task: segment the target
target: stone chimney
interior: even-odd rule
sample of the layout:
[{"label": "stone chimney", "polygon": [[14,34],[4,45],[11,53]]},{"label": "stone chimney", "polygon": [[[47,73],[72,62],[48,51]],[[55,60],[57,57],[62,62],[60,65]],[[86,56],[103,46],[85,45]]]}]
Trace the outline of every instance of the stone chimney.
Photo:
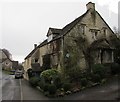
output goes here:
[{"label": "stone chimney", "polygon": [[38,47],[37,46],[37,44],[34,44],[34,48]]},{"label": "stone chimney", "polygon": [[90,3],[86,4],[87,10],[91,9],[95,9],[95,3],[89,2]]}]

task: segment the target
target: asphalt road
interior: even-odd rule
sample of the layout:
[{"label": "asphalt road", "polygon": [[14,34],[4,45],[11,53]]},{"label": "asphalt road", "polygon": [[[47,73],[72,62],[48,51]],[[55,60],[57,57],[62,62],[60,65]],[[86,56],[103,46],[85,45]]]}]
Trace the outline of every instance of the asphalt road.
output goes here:
[{"label": "asphalt road", "polygon": [[3,73],[2,74],[2,100],[21,100],[21,80],[20,79],[16,79],[15,80],[14,75],[10,75]]},{"label": "asphalt road", "polygon": [[4,73],[2,73],[2,100],[117,100],[118,97],[119,99],[120,93],[120,88],[119,83],[120,79],[115,77],[111,79],[108,83],[102,86],[98,86],[87,89],[78,93],[73,94],[60,98],[49,98],[43,95],[44,94],[40,92],[40,91],[36,89],[31,87],[28,82],[24,79],[16,79],[15,80],[14,75],[8,75]]}]

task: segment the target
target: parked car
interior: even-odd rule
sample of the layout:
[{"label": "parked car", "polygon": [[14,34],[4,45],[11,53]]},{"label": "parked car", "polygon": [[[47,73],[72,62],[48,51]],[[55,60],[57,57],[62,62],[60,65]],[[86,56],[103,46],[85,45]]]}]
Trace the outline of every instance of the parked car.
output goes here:
[{"label": "parked car", "polygon": [[14,75],[15,74],[15,70],[11,70],[10,73],[10,75]]},{"label": "parked car", "polygon": [[15,79],[19,78],[23,78],[23,71],[21,70],[16,70],[15,73]]}]

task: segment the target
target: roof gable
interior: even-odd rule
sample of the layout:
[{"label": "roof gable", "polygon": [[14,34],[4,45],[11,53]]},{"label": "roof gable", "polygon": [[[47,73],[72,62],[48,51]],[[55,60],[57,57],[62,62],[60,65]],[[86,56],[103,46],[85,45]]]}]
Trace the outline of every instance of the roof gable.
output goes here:
[{"label": "roof gable", "polygon": [[25,58],[26,59],[30,57],[34,54],[36,50],[39,50],[37,49],[45,45],[46,43],[47,45],[47,40],[44,40],[44,41],[31,51]]},{"label": "roof gable", "polygon": [[96,12],[106,25],[113,34],[115,33],[113,31],[103,18],[97,10]]},{"label": "roof gable", "polygon": [[47,35],[48,36],[52,34],[59,35],[61,33],[61,29],[55,28],[49,28]]},{"label": "roof gable", "polygon": [[81,21],[84,16],[90,11],[88,9],[84,14],[79,17],[70,23],[68,24],[63,28],[61,33],[63,33],[60,35],[64,35],[74,27],[77,23]]}]

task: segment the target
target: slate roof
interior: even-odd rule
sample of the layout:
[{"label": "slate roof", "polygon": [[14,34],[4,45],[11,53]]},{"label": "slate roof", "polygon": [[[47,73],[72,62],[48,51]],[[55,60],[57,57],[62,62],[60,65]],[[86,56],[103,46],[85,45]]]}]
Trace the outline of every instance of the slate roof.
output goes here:
[{"label": "slate roof", "polygon": [[[52,28],[50,27],[48,31],[49,32],[50,29],[51,30],[53,34],[59,35],[61,33],[61,29],[56,28]],[[48,34],[47,32],[47,37],[49,34],[49,33]]]},{"label": "slate roof", "polygon": [[84,14],[77,18],[75,20],[68,24],[64,27],[63,28],[61,33],[63,33],[60,35],[64,35],[74,27],[77,23],[81,21],[83,17],[87,14],[89,10],[87,10]]},{"label": "slate roof", "polygon": [[[50,28],[48,29],[52,31],[52,33],[57,34],[59,34],[54,38],[52,38],[54,39],[49,42],[47,42],[47,39],[44,41],[37,47],[32,51],[31,52],[25,59],[26,59],[32,55],[39,46],[39,48],[55,40],[59,39],[67,34],[77,23],[81,21],[84,16],[88,13],[90,9],[88,10],[87,10],[84,14],[77,18],[75,20],[68,24],[64,27],[62,29],[54,28]],[[112,32],[113,33],[114,33],[107,23],[105,21],[97,11],[95,12],[98,13],[98,14],[108,27]],[[110,47],[109,45],[105,47]],[[47,35],[48,37],[48,32]],[[99,42],[99,41],[98,40],[98,42]],[[94,43],[93,44],[94,46]],[[101,45],[101,47],[102,47],[102,46]],[[112,48],[113,47],[111,47],[111,48]]]}]

